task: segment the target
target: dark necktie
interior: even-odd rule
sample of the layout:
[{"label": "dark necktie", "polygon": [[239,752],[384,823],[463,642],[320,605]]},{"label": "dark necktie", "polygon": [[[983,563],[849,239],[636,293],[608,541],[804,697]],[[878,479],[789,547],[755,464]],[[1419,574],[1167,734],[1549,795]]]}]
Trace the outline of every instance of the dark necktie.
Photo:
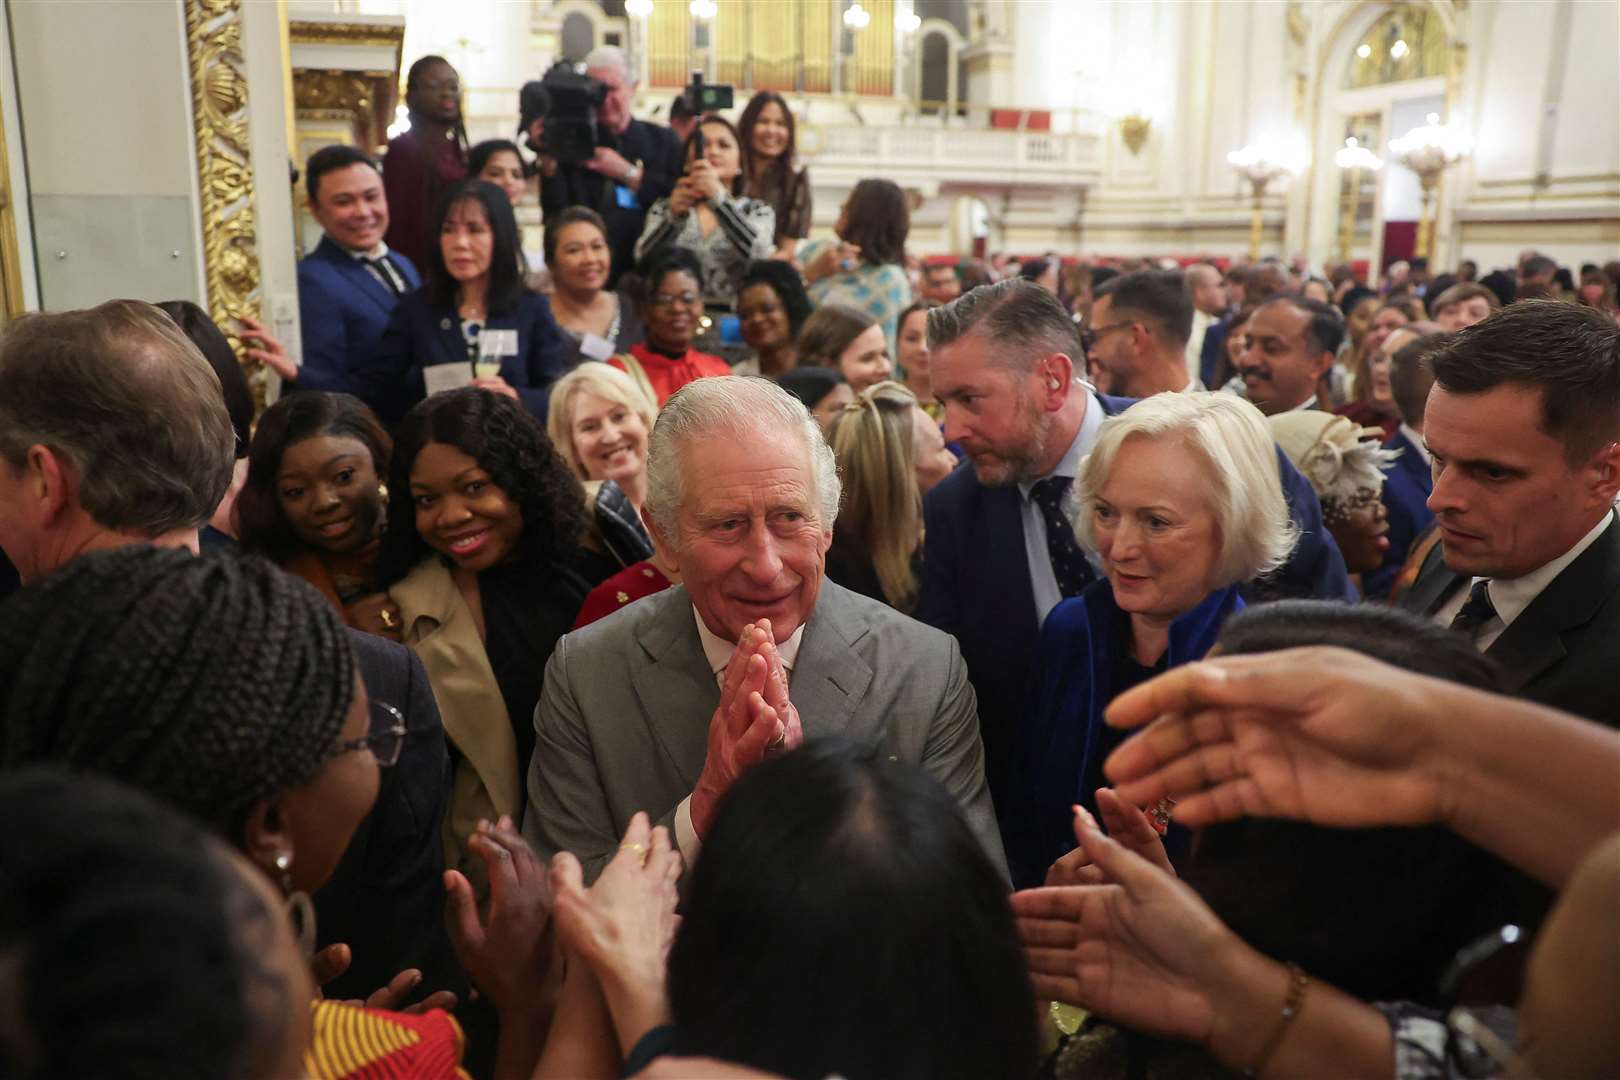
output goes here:
[{"label": "dark necktie", "polygon": [[401,292],[400,285],[394,268],[385,255],[374,259],[364,258],[363,260],[374,272],[394,295],[398,296]]},{"label": "dark necktie", "polygon": [[1075,596],[1094,580],[1095,574],[1076,540],[1072,525],[1062,511],[1062,503],[1070,491],[1072,478],[1052,476],[1036,482],[1032,488],[1031,495],[1045,522],[1047,547],[1060,594],[1066,599]]},{"label": "dark necktie", "polygon": [[1487,592],[1488,580],[1480,580],[1473,585],[1465,602],[1450,622],[1450,629],[1465,634],[1471,641],[1476,638],[1481,627],[1497,614]]}]

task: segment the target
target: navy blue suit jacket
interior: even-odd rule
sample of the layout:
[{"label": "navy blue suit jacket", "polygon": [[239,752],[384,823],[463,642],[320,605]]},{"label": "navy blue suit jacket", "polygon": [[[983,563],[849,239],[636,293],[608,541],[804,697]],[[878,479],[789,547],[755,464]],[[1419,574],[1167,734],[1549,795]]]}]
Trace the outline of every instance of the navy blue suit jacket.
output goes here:
[{"label": "navy blue suit jacket", "polygon": [[1386,467],[1381,496],[1387,515],[1389,548],[1382,563],[1376,570],[1363,575],[1363,595],[1370,601],[1385,602],[1415,540],[1421,536],[1435,517],[1425,504],[1432,490],[1432,473],[1421,453],[1400,430],[1396,430],[1383,444],[1386,449],[1401,451],[1401,456]]},{"label": "navy blue suit jacket", "polygon": [[[354,393],[353,370],[373,357],[398,298],[361,263],[325,235],[315,250],[298,264],[298,283],[303,361],[295,389]],[[388,256],[412,290],[421,286],[421,277],[409,259],[394,251]]]},{"label": "navy blue suit jacket", "polygon": [[[1039,629],[1023,534],[1020,494],[1016,486],[985,488],[979,481],[966,461],[928,494],[924,501],[925,532],[924,563],[916,618],[957,637],[978,699],[981,734],[985,746],[987,780],[999,810],[1007,793],[1014,734],[1033,702],[1038,670],[1036,658]],[[1287,564],[1268,583],[1267,596],[1299,596],[1358,600],[1338,549],[1324,527],[1319,503],[1313,490],[1279,449],[1277,454],[1283,490],[1302,535]],[[1096,395],[1105,415],[1114,415],[1135,404],[1135,399]]]},{"label": "navy blue suit jacket", "polygon": [[[1115,661],[1123,645],[1118,632],[1124,617],[1105,578],[1054,608],[1043,625],[1040,640],[1041,685],[1038,707],[1019,733],[1008,814],[1002,828],[1014,888],[1039,887],[1051,862],[1075,847],[1071,806],[1078,804],[1096,812],[1094,790],[1082,790],[1103,726],[1103,711],[1122,688],[1113,685]],[[1245,606],[1235,586],[1213,592],[1196,607],[1171,624],[1167,668],[1201,659],[1213,646],[1225,619]]]},{"label": "navy blue suit jacket", "polygon": [[[430,306],[422,289],[401,298],[371,359],[355,368],[356,391],[389,427],[394,427],[413,405],[427,396],[422,368],[445,363],[471,364],[467,345],[455,309]],[[517,330],[518,337],[517,355],[503,358],[500,373],[535,417],[544,424],[551,384],[564,373],[562,339],[546,297],[524,290],[516,309],[487,319],[485,330]]]}]

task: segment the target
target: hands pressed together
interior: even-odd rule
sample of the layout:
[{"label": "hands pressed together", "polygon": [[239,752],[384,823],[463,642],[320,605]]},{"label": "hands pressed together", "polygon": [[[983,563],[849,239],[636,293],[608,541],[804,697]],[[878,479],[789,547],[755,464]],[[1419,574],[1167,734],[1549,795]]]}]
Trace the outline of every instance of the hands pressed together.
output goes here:
[{"label": "hands pressed together", "polygon": [[763,760],[768,753],[785,752],[802,744],[804,736],[799,716],[788,695],[788,673],[778,651],[769,619],[746,626],[724,674],[719,705],[711,719],[705,763],[689,802],[694,829],[700,838],[707,835],[720,799],[743,772]]}]

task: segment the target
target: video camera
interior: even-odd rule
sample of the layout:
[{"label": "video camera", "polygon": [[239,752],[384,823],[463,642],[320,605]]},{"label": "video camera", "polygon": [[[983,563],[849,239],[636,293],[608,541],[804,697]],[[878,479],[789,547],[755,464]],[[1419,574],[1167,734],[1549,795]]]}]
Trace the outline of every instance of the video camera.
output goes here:
[{"label": "video camera", "polygon": [[606,98],[607,88],[603,83],[576,70],[566,62],[560,62],[547,71],[540,82],[546,96],[543,130],[538,152],[553,158],[561,165],[579,165],[593,158],[598,142],[597,111]]},{"label": "video camera", "polygon": [[[691,80],[681,95],[690,109],[699,119],[712,112],[732,108],[734,103],[734,88],[730,85],[705,83],[702,71],[693,71]],[[696,155],[701,156],[704,152],[704,145],[700,122],[694,133]]]}]

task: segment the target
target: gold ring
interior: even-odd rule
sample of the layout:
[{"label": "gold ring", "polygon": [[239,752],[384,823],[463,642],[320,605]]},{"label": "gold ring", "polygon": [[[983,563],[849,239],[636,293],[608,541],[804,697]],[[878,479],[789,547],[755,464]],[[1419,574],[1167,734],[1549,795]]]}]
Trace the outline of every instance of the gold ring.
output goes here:
[{"label": "gold ring", "polygon": [[629,842],[619,845],[620,850],[630,850],[636,853],[639,857],[640,862],[644,867],[648,857],[649,851],[648,847],[644,844],[637,842]]},{"label": "gold ring", "polygon": [[382,608],[379,613],[381,620],[385,628],[394,629],[397,625],[397,620],[393,613],[387,608]]}]

